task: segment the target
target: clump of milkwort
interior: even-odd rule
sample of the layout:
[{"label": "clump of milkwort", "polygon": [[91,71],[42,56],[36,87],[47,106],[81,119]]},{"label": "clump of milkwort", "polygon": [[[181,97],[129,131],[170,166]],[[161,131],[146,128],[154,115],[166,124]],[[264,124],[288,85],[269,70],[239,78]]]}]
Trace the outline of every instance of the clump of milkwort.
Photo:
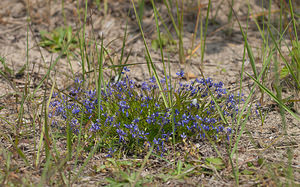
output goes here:
[{"label": "clump of milkwort", "polygon": [[[223,82],[214,83],[211,78],[203,79],[197,79],[188,83],[181,82],[184,72],[182,71],[177,73],[178,79],[177,84],[171,85],[169,80],[162,79],[160,81],[166,94],[169,90],[172,94],[172,106],[167,109],[162,98],[155,78],[153,77],[139,85],[132,80],[127,75],[119,81],[107,83],[105,87],[101,91],[101,98],[98,104],[97,89],[87,90],[79,79],[75,80],[76,86],[71,91],[69,95],[58,94],[56,93],[52,95],[52,100],[50,104],[51,109],[49,115],[53,124],[62,127],[69,123],[72,130],[74,139],[81,137],[86,143],[88,150],[101,140],[101,150],[109,153],[108,156],[112,156],[116,152],[121,150],[130,153],[140,153],[146,150],[145,147],[154,146],[154,151],[162,155],[167,151],[169,145],[174,141],[173,137],[175,137],[175,142],[180,142],[184,140],[196,140],[205,141],[208,135],[212,140],[221,141],[227,141],[231,132],[231,127],[224,123],[208,90],[209,87],[216,100],[225,118],[229,121],[233,121],[238,112],[238,105],[239,97],[228,93],[223,87]],[[124,68],[125,72],[129,72],[129,68]],[[98,106],[100,106],[100,116],[99,113]]]}]

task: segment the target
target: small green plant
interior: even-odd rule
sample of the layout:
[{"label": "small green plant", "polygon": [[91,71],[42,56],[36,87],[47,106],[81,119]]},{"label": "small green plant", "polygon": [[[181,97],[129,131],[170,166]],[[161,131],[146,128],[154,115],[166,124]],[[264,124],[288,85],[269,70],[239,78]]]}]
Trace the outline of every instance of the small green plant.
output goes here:
[{"label": "small green plant", "polygon": [[119,187],[128,186],[137,186],[137,187],[141,186],[141,187],[145,185],[143,184],[151,184],[152,182],[151,178],[149,176],[142,178],[141,178],[137,181],[135,181],[137,176],[137,172],[132,171],[128,170],[127,169],[125,173],[125,171],[120,171],[117,173],[115,173],[115,177],[113,178],[106,178],[106,180],[109,184],[109,186]]},{"label": "small green plant", "polygon": [[[300,42],[298,41],[293,40],[292,43],[292,49],[290,53],[291,59],[291,61],[290,66],[296,76],[297,79],[300,80]],[[280,76],[281,80],[283,78],[285,78],[289,75],[291,75],[289,71],[287,66],[283,66],[285,67],[281,69]],[[299,87],[298,89],[300,89]]]},{"label": "small green plant", "polygon": [[7,78],[10,77],[20,78],[21,77],[24,75],[25,67],[26,69],[26,64],[25,64],[16,72],[7,65],[6,60],[5,58],[0,56],[0,63],[1,61],[3,68],[3,72],[0,68],[0,75],[1,75]]},{"label": "small green plant", "polygon": [[196,167],[188,163],[184,162],[183,162],[180,160],[178,160],[176,166],[176,168],[172,169],[169,170],[167,174],[159,174],[158,177],[159,178],[163,180],[165,182],[169,181],[171,179],[179,179],[179,180],[183,178],[193,174],[197,172],[197,167]]},{"label": "small green plant", "polygon": [[[160,36],[162,44],[161,43],[162,47],[166,47],[168,51],[172,51],[172,52],[174,51],[175,53],[176,46],[174,46],[178,43],[176,41],[169,37],[169,35],[162,33],[161,32]],[[151,46],[154,50],[158,50],[160,47],[159,38],[157,38],[151,41]]]},{"label": "small green plant", "polygon": [[68,50],[64,50],[66,51],[64,55],[70,50],[73,50],[78,47],[78,42],[74,37],[73,35],[71,26],[69,26],[65,28],[61,27],[57,28],[51,32],[43,31],[40,32],[41,36],[41,42],[38,44],[42,47],[44,47],[47,49],[51,52],[55,53],[62,52],[67,44],[68,44]]},{"label": "small green plant", "polygon": [[[115,172],[112,173],[114,173],[113,177],[107,177],[106,180],[109,184],[111,186],[141,186],[145,183],[148,183],[152,181],[150,176],[143,178],[142,178],[135,182],[137,174],[134,170],[133,172],[132,169],[134,169],[135,165],[136,164],[131,161],[121,160],[116,160],[113,158],[107,158],[107,162],[110,166],[109,168]],[[132,184],[136,183],[135,184],[135,185]]]},{"label": "small green plant", "polygon": [[[119,152],[125,152],[125,154],[134,154],[138,155],[153,145],[155,148],[155,152],[160,153],[162,157],[175,136],[175,142],[180,142],[187,139],[212,139],[218,142],[223,140],[229,139],[229,134],[231,134],[231,129],[228,125],[223,123],[221,118],[218,113],[216,104],[220,105],[219,106],[226,118],[234,120],[235,116],[238,111],[238,99],[232,94],[228,94],[226,89],[223,88],[223,82],[213,83],[212,79],[197,79],[188,83],[179,82],[179,87],[175,84],[171,86],[170,80],[161,80],[164,92],[168,92],[167,88],[173,89],[175,94],[171,97],[174,102],[172,108],[167,108],[164,103],[154,77],[150,78],[149,82],[143,82],[138,89],[135,82],[127,77],[117,82],[110,82],[101,88],[101,99],[99,104],[95,89],[87,90],[83,87],[82,82],[77,79],[77,86],[71,90],[70,96],[54,94],[53,99],[50,105],[53,110],[48,114],[52,118],[55,116],[60,116],[62,120],[60,124],[57,117],[53,120],[52,124],[57,127],[62,127],[66,122],[73,132],[72,137],[78,140],[79,134],[83,134],[84,138],[80,141],[86,142],[85,150],[90,151],[92,147],[100,141],[99,139],[103,134],[107,134],[108,138],[100,142],[102,149],[107,151],[108,158]],[[215,103],[211,98],[208,89],[209,88],[216,98]],[[182,71],[177,73],[179,80],[184,76],[184,72]],[[175,126],[173,135],[172,127],[173,122]],[[126,66],[123,71],[130,71]],[[167,87],[166,82],[170,85]]]},{"label": "small green plant", "polygon": [[[104,15],[107,15],[108,7],[108,0],[103,0],[103,9]],[[100,0],[95,0],[97,6],[99,11],[101,10],[101,5]]]},{"label": "small green plant", "polygon": [[[291,50],[289,55],[291,56],[291,62],[286,64],[281,70],[280,73],[280,79],[284,80],[288,83],[293,85],[290,86],[291,89],[292,87],[295,93],[294,96],[295,99],[290,100],[290,99],[287,100],[291,101],[294,106],[294,109],[299,112],[300,112],[300,99],[299,101],[300,93],[300,84],[299,86],[300,78],[300,42],[295,40],[293,40],[292,43],[292,50]],[[291,82],[289,81],[292,80]]]},{"label": "small green plant", "polygon": [[[184,1],[179,1],[163,0],[162,2],[164,6],[165,6],[167,10],[167,14],[171,20],[173,29],[175,30],[177,42],[175,43],[172,35],[170,29],[165,23],[164,20],[157,9],[156,3],[152,0],[151,1],[155,16],[161,21],[164,28],[167,33],[167,37],[161,35],[159,38],[152,41],[152,47],[156,50],[158,49],[161,41],[163,48],[166,44],[166,39],[170,41],[169,44],[173,44],[169,46],[177,45],[177,52],[179,55],[179,62],[184,65],[186,61],[186,53],[183,42],[184,32],[185,32],[184,27],[184,18],[186,2]],[[197,4],[199,10],[195,26],[195,31],[192,44],[193,49],[195,39],[197,34],[199,20],[200,20],[201,34],[200,32],[201,37],[201,41],[199,45],[201,45],[201,60],[203,63],[204,57],[204,52],[206,41],[207,30],[211,5],[211,0],[208,4],[205,24],[203,28],[200,9],[203,8],[199,0]],[[139,18],[140,23],[142,23],[141,17],[137,14]],[[174,51],[173,46],[170,51],[172,52]],[[158,27],[158,20],[156,23],[156,27]],[[174,8],[177,11],[173,11]],[[160,32],[157,32],[159,36]],[[190,58],[193,55],[189,55]]]},{"label": "small green plant", "polygon": [[212,157],[208,157],[210,158],[206,158],[205,161],[205,165],[206,165],[210,168],[214,170],[220,170],[225,168],[225,164],[222,159],[217,157],[218,158]]}]

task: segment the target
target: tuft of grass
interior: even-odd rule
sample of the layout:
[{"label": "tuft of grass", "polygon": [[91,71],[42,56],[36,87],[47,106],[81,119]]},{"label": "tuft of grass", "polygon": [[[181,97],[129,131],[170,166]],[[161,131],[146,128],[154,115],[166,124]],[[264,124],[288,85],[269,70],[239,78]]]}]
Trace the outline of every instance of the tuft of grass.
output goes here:
[{"label": "tuft of grass", "polygon": [[42,47],[44,47],[50,51],[54,53],[58,53],[63,51],[64,47],[68,42],[69,44],[68,49],[64,54],[65,56],[67,51],[73,50],[78,47],[78,43],[76,39],[74,38],[72,28],[73,27],[69,26],[65,28],[63,27],[59,27],[50,32],[44,31],[40,31],[41,37],[41,42],[38,44]]},{"label": "tuft of grass", "polygon": [[[201,47],[201,62],[203,62],[204,58],[205,45],[210,12],[211,8],[211,1],[208,2],[207,9],[206,19],[204,28],[204,32],[203,30],[201,10],[204,6],[205,5],[200,4],[200,1],[198,1],[198,10],[197,19],[195,25],[195,33],[193,33],[192,46],[193,49],[194,45],[194,41],[196,37],[198,28],[198,23],[200,20],[200,26],[201,30],[200,37],[201,35],[200,43],[196,48],[192,50],[191,54],[186,55],[185,51],[185,47],[183,44],[183,39],[185,30],[184,29],[184,23],[185,5],[185,1],[180,1],[176,0],[175,3],[172,1],[163,0],[163,4],[164,4],[167,10],[168,15],[171,20],[173,28],[175,31],[178,41],[178,49],[179,61],[181,64],[185,64],[186,60],[187,57],[191,57],[194,52],[200,47]],[[173,37],[170,30],[165,24],[163,19],[158,11],[157,10],[155,14],[157,14],[165,29],[167,33],[167,37],[166,38],[172,42],[169,44],[175,44]],[[159,45],[157,45],[157,41],[155,39],[152,44],[154,49],[157,49]],[[155,3],[154,5],[155,9],[157,9]],[[173,12],[175,12],[175,15],[173,15]],[[164,43],[166,43],[165,39],[164,41],[163,39]],[[174,9],[177,11],[172,11]]]},{"label": "tuft of grass", "polygon": [[[80,80],[76,81],[76,87],[71,90],[70,95],[62,95],[54,94],[50,104],[51,110],[48,115],[53,119],[52,125],[59,127],[63,126],[65,120],[72,130],[73,141],[78,140],[81,126],[83,125],[81,142],[85,142],[85,150],[89,151],[98,141],[101,145],[101,149],[107,151],[109,157],[120,151],[124,151],[129,154],[135,154],[137,155],[142,154],[145,146],[149,148],[153,145],[155,146],[155,151],[163,156],[168,148],[168,144],[172,142],[173,134],[172,120],[174,120],[175,126],[174,132],[175,142],[179,142],[187,139],[202,138],[204,139],[209,138],[218,142],[228,140],[231,133],[231,127],[222,122],[222,118],[218,114],[216,105],[218,104],[224,118],[234,118],[234,113],[238,112],[238,100],[233,94],[229,94],[223,87],[223,82],[213,83],[212,79],[197,79],[188,83],[179,82],[178,85],[174,85],[168,80],[168,88],[167,90],[166,79],[161,80],[164,92],[168,92],[171,88],[174,89],[172,97],[173,104],[170,109],[164,105],[164,101],[160,96],[159,88],[154,77],[150,78],[150,80],[141,84],[141,88],[138,88],[135,82],[126,75],[126,77],[117,82],[110,82],[105,85],[106,92],[103,85],[96,90],[85,88]],[[107,134],[108,138],[99,142],[99,138],[103,134]],[[183,77],[183,71],[177,73],[179,78]],[[208,89],[209,88],[215,99],[211,99]],[[124,73],[130,69],[124,67]],[[174,110],[174,119],[170,118]],[[97,97],[97,93],[101,93],[101,97]],[[60,116],[62,123],[56,116]]]}]

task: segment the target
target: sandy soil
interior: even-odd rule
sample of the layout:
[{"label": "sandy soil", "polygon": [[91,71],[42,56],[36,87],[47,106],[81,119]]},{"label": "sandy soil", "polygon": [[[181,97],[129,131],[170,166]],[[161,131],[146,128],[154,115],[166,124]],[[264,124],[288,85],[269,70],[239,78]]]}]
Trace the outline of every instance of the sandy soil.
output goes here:
[{"label": "sandy soil", "polygon": [[[32,89],[36,88],[38,84],[58,55],[38,46],[40,39],[40,30],[50,31],[59,26],[64,26],[64,20],[60,1],[32,0],[0,0],[0,56],[4,57],[8,66],[16,72],[28,61],[31,84],[25,85],[27,72],[22,76],[8,75],[7,77],[14,85],[10,85],[4,77],[0,77],[0,105],[6,108],[0,111],[0,115],[8,119],[13,125],[16,121],[20,101],[16,100],[16,95],[12,93],[16,90],[21,91],[28,85]],[[266,95],[264,108],[269,112],[263,125],[255,115],[246,123],[247,133],[242,138],[238,148],[240,169],[246,168],[248,162],[257,162],[258,158],[262,158],[271,163],[288,163],[286,152],[286,148],[293,148],[292,166],[295,171],[296,182],[300,183],[300,150],[299,146],[300,138],[300,123],[287,114],[288,139],[282,135],[283,130],[278,108]],[[143,81],[149,78],[145,57],[145,51],[142,39],[129,1],[113,1],[109,3],[107,16],[97,10],[96,6],[90,2],[88,19],[86,27],[86,37],[91,39],[94,35],[99,41],[101,35],[104,35],[104,44],[106,45],[113,41],[107,48],[111,51],[112,57],[116,62],[120,54],[126,24],[127,11],[131,10],[128,20],[128,37],[125,51],[126,55],[131,51],[128,64],[143,63],[130,67],[132,77],[139,81]],[[212,14],[216,14],[216,8],[220,3],[220,8],[216,20],[217,24],[209,25],[204,61],[202,69],[206,77],[210,77],[218,81],[223,81],[227,87],[233,90],[238,88],[242,65],[244,42],[236,21],[234,22],[231,35],[226,34],[228,30],[227,23],[227,17],[229,10],[229,5],[221,0],[214,3]],[[199,48],[195,53],[184,65],[178,62],[178,52],[170,53],[171,73],[175,78],[177,72],[182,69],[190,76],[186,79],[200,77],[201,60]],[[229,175],[231,168],[227,168],[218,175],[208,177],[204,175],[181,181],[173,180],[165,184],[171,186],[178,185],[182,186],[203,183],[204,185],[231,186],[235,180],[224,177]],[[57,63],[51,75],[60,89],[69,88],[74,81],[67,58],[62,58]],[[191,10],[185,15],[184,26],[184,45],[186,49],[190,48],[192,35],[196,20],[197,10]],[[262,66],[260,56],[261,39],[254,23],[250,21],[248,33],[248,39],[257,57],[256,61],[258,69]],[[79,27],[76,1],[67,0],[64,5],[67,25],[71,25],[75,33]],[[155,37],[155,21],[149,5],[147,5],[143,25],[147,41],[150,47],[152,41]],[[236,0],[234,7],[245,29],[248,7],[243,0]],[[105,176],[111,176],[111,173],[90,176],[88,168],[86,174],[78,185],[94,185]],[[24,118],[30,122],[32,118],[31,114],[36,108],[41,97],[37,97],[37,103],[26,104]],[[163,76],[163,68],[159,53],[151,49],[151,53],[160,76]],[[215,155],[214,151],[208,143],[201,145],[201,156],[207,156]],[[70,62],[75,73],[78,77],[81,72],[81,65],[78,59],[72,58]],[[243,93],[248,94],[253,82],[246,76],[243,80]],[[260,7],[260,2],[251,1],[252,13],[256,13],[267,10]],[[12,128],[7,126],[5,122],[0,120],[1,131],[13,136]],[[248,186],[255,185],[257,181],[243,176],[240,183]],[[33,146],[30,139],[22,139],[22,145],[29,153]],[[92,159],[96,165],[101,165],[104,161],[99,158],[103,157],[99,155]],[[45,84],[38,93],[42,95],[46,87],[46,91],[49,95],[50,86]],[[251,74],[251,65],[246,59],[245,70]],[[27,15],[26,6],[29,10],[30,24],[27,24]],[[271,181],[260,179],[267,185],[274,185]],[[260,95],[258,91],[253,101],[260,99]],[[171,20],[166,17],[166,24],[171,26]],[[28,30],[28,60],[26,50]],[[199,44],[200,38],[196,37],[195,46]],[[222,154],[226,154],[224,147],[220,147]],[[38,171],[35,171],[36,181],[39,177]],[[110,72],[106,71],[105,77],[109,78]],[[85,2],[81,1],[80,8],[84,7]],[[161,6],[160,11],[165,12],[165,7]],[[268,79],[272,86],[272,75]],[[265,171],[257,170],[264,176]],[[110,64],[107,59],[105,68]],[[150,174],[159,170],[148,171]],[[12,145],[7,146],[12,150]],[[1,143],[5,141],[2,137]],[[162,167],[156,163],[158,168]]]}]

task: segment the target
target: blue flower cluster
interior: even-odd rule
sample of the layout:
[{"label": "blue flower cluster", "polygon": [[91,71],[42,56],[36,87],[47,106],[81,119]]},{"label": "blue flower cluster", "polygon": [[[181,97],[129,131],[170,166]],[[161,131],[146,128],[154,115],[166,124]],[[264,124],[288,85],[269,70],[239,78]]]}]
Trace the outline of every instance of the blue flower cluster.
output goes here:
[{"label": "blue flower cluster", "polygon": [[[168,108],[164,105],[155,77],[150,78],[149,81],[138,84],[129,78],[125,73],[131,71],[127,68],[124,69],[125,78],[112,82],[107,83],[101,91],[101,97],[100,104],[98,104],[97,89],[87,90],[79,79],[75,79],[76,87],[72,89],[68,96],[54,93],[50,105],[52,109],[48,116],[55,121],[59,117],[69,123],[75,137],[81,128],[86,135],[86,141],[94,142],[93,141],[106,133],[106,138],[103,143],[107,146],[108,155],[111,156],[116,150],[123,149],[134,152],[134,149],[145,150],[144,147],[155,146],[155,151],[163,156],[174,135],[176,143],[186,139],[195,140],[204,140],[208,136],[216,140],[221,140],[229,136],[231,130],[229,126],[223,123],[216,107],[216,103],[220,107],[225,117],[233,121],[238,112],[239,97],[232,94],[228,94],[222,82],[214,83],[211,78],[203,79],[198,79],[188,82],[182,82],[184,71],[178,72],[178,84],[171,85],[170,81],[163,79],[160,81],[165,91],[171,91],[172,95],[173,106]],[[209,90],[213,93],[217,103],[212,100]],[[99,105],[101,114],[97,114]],[[83,120],[80,119],[84,116]]]}]

